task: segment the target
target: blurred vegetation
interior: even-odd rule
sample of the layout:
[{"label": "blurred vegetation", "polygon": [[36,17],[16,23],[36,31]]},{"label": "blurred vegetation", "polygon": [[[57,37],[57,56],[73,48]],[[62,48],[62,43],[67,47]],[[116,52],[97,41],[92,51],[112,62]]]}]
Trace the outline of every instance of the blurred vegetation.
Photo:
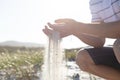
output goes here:
[{"label": "blurred vegetation", "polygon": [[[41,71],[41,67],[43,63],[43,58],[45,49],[41,47],[14,47],[4,46],[0,46],[0,80],[39,80],[39,76],[37,76],[38,71],[42,72]],[[78,50],[79,50],[79,48],[77,49],[67,49],[63,50],[65,51],[65,56],[66,60],[73,61],[74,61]],[[14,78],[16,79],[13,79]]]},{"label": "blurred vegetation", "polygon": [[33,48],[19,47],[10,47],[4,46],[6,47],[0,47],[0,69],[8,68],[13,67],[17,67],[25,65],[28,66],[34,64],[38,64],[36,63],[42,64],[43,62],[43,56],[42,52],[43,54],[43,49],[39,48]]},{"label": "blurred vegetation", "polygon": [[0,80],[13,80],[13,75],[15,79],[16,80],[36,80],[32,78],[37,78],[40,76],[35,76],[37,73],[37,71],[41,71],[41,67],[43,63],[43,58],[44,48],[38,48],[40,47],[36,48],[34,47],[30,48],[26,47],[28,48],[24,47],[14,47],[4,46],[0,47]]},{"label": "blurred vegetation", "polygon": [[68,61],[75,61],[75,60],[77,53],[80,48],[77,48],[73,49],[65,49],[65,56]]}]

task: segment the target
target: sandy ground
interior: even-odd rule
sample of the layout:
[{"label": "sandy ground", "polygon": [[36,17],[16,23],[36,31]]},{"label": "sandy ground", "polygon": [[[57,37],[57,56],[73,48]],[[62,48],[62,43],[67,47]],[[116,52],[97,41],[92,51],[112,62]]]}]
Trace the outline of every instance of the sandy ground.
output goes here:
[{"label": "sandy ground", "polygon": [[73,75],[78,74],[79,74],[80,78],[79,76],[79,80],[105,80],[105,79],[98,77],[94,75],[88,73],[80,70],[78,66],[77,66],[75,62],[67,62],[66,65],[66,80],[74,80],[73,77]]},{"label": "sandy ground", "polygon": [[[79,79],[75,79],[78,80],[107,80],[102,78],[101,78],[97,76],[91,74],[83,71],[81,70],[80,69],[74,61],[72,62],[64,62],[63,66],[62,64],[61,67],[61,71],[63,75],[61,75],[62,80],[76,80],[74,79],[73,79],[73,75],[78,74],[79,74]],[[44,77],[45,77],[45,76],[44,75]]]}]

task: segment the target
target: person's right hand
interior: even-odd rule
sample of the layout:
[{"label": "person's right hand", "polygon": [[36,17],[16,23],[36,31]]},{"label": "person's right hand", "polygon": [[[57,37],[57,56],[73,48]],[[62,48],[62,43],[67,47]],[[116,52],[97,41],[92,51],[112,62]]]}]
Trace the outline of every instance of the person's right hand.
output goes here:
[{"label": "person's right hand", "polygon": [[56,21],[55,19],[55,24],[48,23],[48,26],[45,26],[44,30],[43,28],[43,32],[47,35],[51,35],[53,31],[58,31],[60,34],[61,39],[62,38],[70,35],[74,33],[75,29],[75,28],[77,21],[76,21],[72,19],[57,19]]}]

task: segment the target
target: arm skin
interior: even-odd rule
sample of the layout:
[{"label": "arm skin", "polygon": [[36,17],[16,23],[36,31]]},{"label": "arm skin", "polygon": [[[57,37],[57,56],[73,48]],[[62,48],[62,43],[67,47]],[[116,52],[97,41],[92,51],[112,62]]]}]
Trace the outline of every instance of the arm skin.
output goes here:
[{"label": "arm skin", "polygon": [[75,22],[77,23],[73,25],[77,25],[75,27],[75,30],[73,30],[73,34],[85,33],[88,34],[95,35],[105,38],[105,37],[110,38],[120,38],[120,21],[116,21],[118,22],[105,23],[101,24],[86,24],[78,22]]},{"label": "arm skin", "polygon": [[[80,40],[89,45],[95,47],[103,47],[103,46],[105,42],[105,38],[102,38],[94,35],[84,34],[86,33],[82,33],[80,34],[76,35],[78,34],[73,34],[80,39]],[[95,23],[99,24],[98,23],[100,24],[102,22],[94,22],[91,24],[97,24]]]},{"label": "arm skin", "polygon": [[[76,33],[75,29],[76,31],[75,27],[75,23],[77,23],[77,22],[71,19],[66,19],[62,20],[60,19],[56,21],[56,24],[50,24],[49,22],[47,27],[46,25],[44,30],[43,28],[43,32],[47,35],[51,34],[51,32],[55,30],[60,32],[61,38],[68,36],[73,34],[75,36],[85,43],[91,46],[96,47],[102,47],[103,46],[105,42],[105,38],[102,38],[95,36],[82,33]],[[58,24],[60,23],[64,23],[62,22],[66,23],[63,25],[64,24]],[[69,25],[64,25],[66,24],[68,24]],[[48,28],[49,25],[50,28]],[[53,29],[50,29],[51,28]]]},{"label": "arm skin", "polygon": [[[77,34],[84,33],[92,35],[94,35],[105,38],[120,38],[120,21],[107,23],[97,24],[91,24],[83,23],[75,21],[71,21],[70,19],[59,19],[55,21],[57,23],[55,24],[50,24],[49,22],[48,26],[54,30],[60,32],[60,33],[65,32],[70,34],[74,34],[72,35]],[[61,25],[61,24],[58,23],[65,23]]]},{"label": "arm skin", "polygon": [[101,38],[94,36],[93,36],[86,34],[82,34],[76,35],[78,34],[74,35],[80,39],[80,40],[89,45],[95,47],[103,47],[103,46],[105,42],[105,38]]}]

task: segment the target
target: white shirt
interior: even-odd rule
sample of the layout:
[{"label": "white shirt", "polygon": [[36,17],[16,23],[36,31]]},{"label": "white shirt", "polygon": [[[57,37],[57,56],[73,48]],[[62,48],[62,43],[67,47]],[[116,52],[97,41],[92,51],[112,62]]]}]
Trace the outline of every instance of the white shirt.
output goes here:
[{"label": "white shirt", "polygon": [[104,23],[112,22],[120,20],[120,0],[90,0],[90,8],[92,16],[92,22],[106,22]]}]

